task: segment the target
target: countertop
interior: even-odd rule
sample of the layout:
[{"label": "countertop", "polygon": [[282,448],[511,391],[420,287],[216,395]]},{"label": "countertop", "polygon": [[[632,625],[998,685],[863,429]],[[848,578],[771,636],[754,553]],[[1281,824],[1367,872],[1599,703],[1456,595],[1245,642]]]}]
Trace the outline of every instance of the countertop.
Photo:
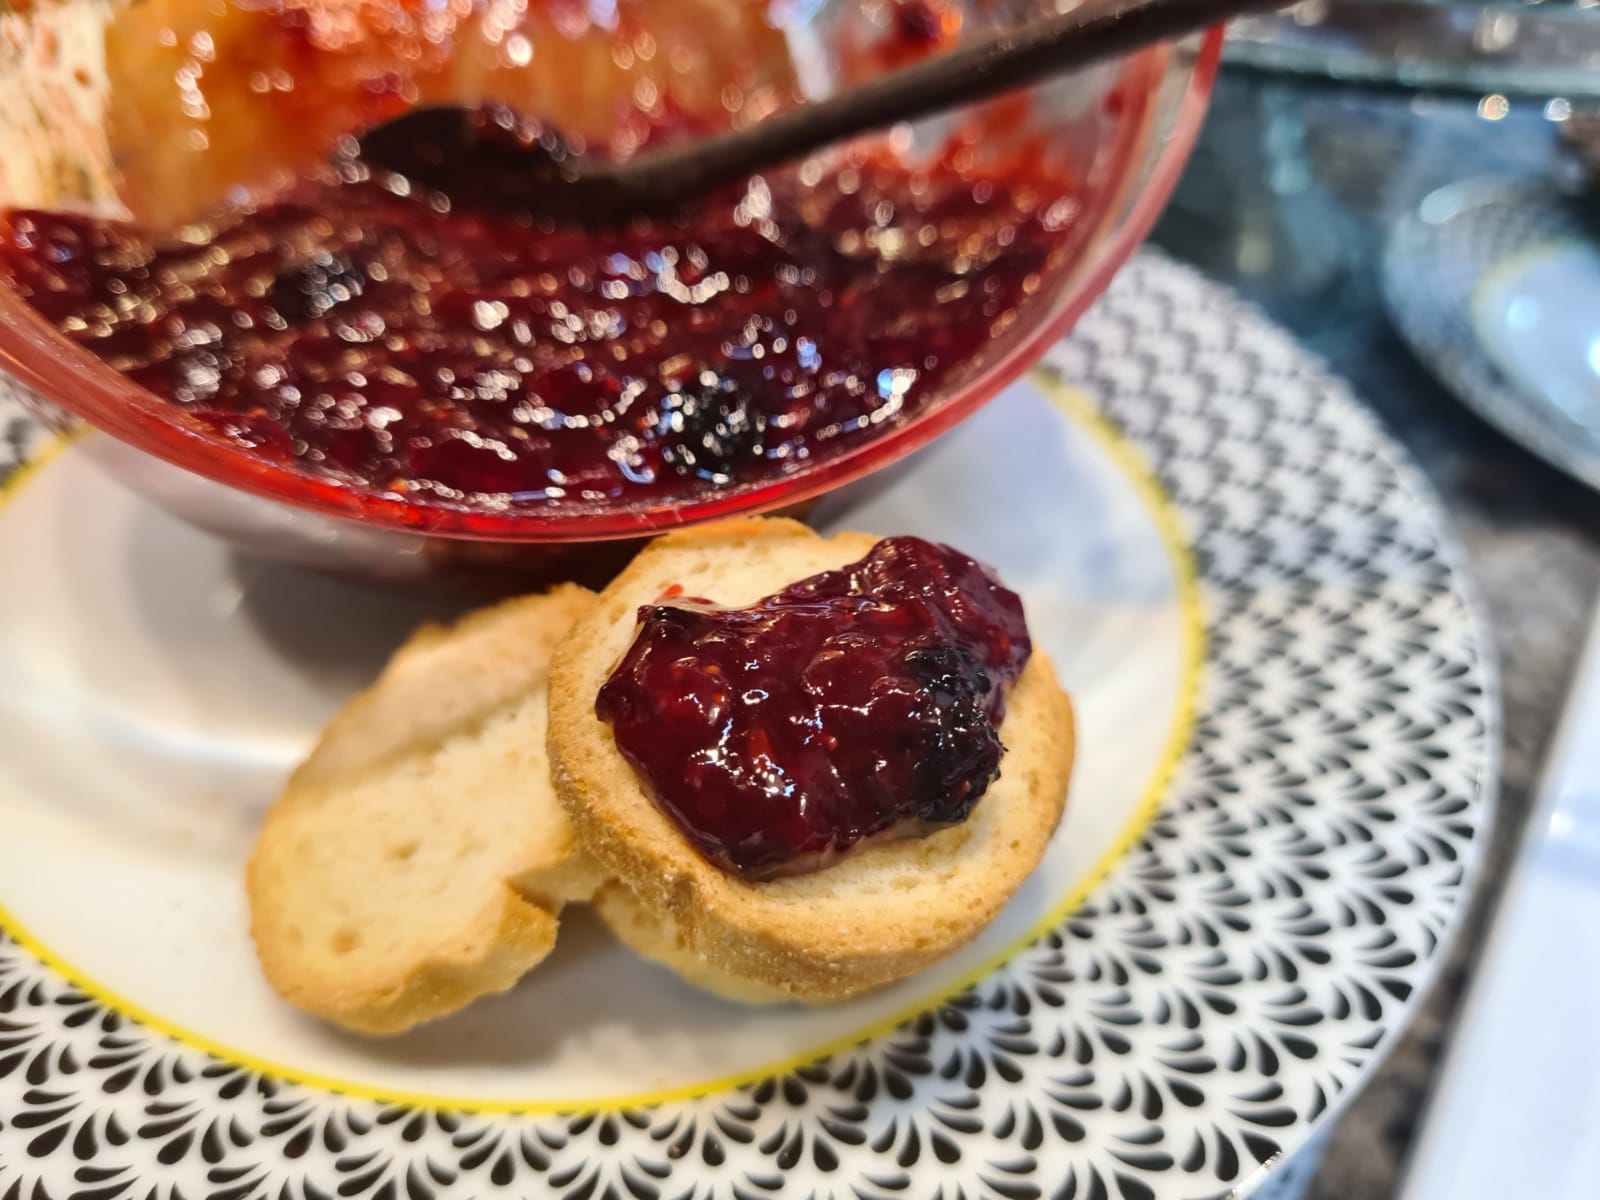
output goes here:
[{"label": "countertop", "polygon": [[1557,720],[1600,579],[1600,496],[1547,466],[1461,407],[1411,355],[1384,317],[1376,267],[1389,222],[1437,186],[1478,174],[1549,176],[1563,167],[1558,126],[1540,100],[1514,100],[1498,120],[1480,115],[1479,97],[1438,98],[1230,70],[1221,76],[1199,145],[1152,241],[1239,292],[1296,335],[1348,380],[1422,466],[1455,523],[1500,661],[1504,712],[1504,758],[1498,810],[1475,900],[1432,990],[1406,1034],[1334,1128],[1306,1196],[1311,1200],[1359,1200],[1392,1196],[1491,912],[1526,820],[1533,785]]}]

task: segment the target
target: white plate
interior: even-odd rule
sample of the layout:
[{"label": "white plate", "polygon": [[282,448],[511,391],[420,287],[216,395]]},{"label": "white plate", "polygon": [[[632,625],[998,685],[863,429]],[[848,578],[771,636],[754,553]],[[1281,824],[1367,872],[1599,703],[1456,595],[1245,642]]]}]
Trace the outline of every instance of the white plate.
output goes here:
[{"label": "white plate", "polygon": [[870,999],[826,1009],[748,1009],[703,997],[617,947],[583,917],[566,922],[558,954],[510,994],[397,1040],[348,1038],[280,1004],[256,973],[242,910],[240,868],[261,810],[324,718],[370,674],[426,606],[243,561],[103,481],[71,451],[12,488],[0,516],[0,919],[14,937],[0,940],[0,1183],[121,1195],[468,1197],[491,1189],[567,1195],[1024,1195],[1194,1197],[1244,1185],[1321,1120],[1401,1022],[1459,905],[1493,766],[1493,711],[1475,630],[1429,501],[1367,418],[1284,337],[1187,273],[1148,257],[1136,263],[1053,359],[1082,392],[1037,375],[826,520],[942,538],[994,563],[1017,589],[1079,708],[1081,751],[1067,817],[1039,871],[981,940],[943,966]]}]

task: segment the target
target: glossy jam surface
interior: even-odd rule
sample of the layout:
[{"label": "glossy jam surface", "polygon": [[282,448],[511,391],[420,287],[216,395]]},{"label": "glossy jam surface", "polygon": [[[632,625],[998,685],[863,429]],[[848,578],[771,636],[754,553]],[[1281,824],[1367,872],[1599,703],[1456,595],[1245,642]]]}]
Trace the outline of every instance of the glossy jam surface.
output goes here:
[{"label": "glossy jam surface", "polygon": [[839,570],[813,576],[743,609],[723,609],[703,600],[672,599],[641,608],[636,638],[599,693],[596,710],[661,807],[706,858],[753,879],[823,868],[867,837],[917,833],[964,820],[999,773],[1006,689],[1020,676],[1032,649],[1019,599],[984,566],[946,546],[900,536],[880,541],[866,557]]},{"label": "glossy jam surface", "polygon": [[11,211],[0,224],[0,276],[61,331],[172,405],[177,419],[259,456],[320,476],[437,505],[494,510],[648,504],[781,475],[902,424],[961,378],[1067,253],[1080,211],[1077,184],[1044,156],[1021,154],[1001,167],[976,152],[983,128],[967,129],[931,161],[913,168],[886,148],[783,169],[707,199],[688,215],[605,233],[537,227],[492,177],[464,180],[459,201],[413,192],[401,177],[327,168],[252,211],[154,240],[133,226],[55,213]]}]

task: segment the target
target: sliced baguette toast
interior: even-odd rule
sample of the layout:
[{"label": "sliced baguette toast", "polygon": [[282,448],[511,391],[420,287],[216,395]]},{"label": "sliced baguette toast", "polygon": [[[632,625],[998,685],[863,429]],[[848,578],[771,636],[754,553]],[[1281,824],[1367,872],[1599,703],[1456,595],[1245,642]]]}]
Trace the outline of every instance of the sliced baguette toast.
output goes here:
[{"label": "sliced baguette toast", "polygon": [[667,914],[647,908],[627,885],[614,878],[602,884],[592,897],[593,908],[619,940],[643,958],[670,968],[692,985],[727,999],[753,1004],[783,1003],[791,999],[787,992],[775,987],[739,977],[713,967],[690,946],[682,931]]},{"label": "sliced baguette toast", "polygon": [[[1009,697],[1001,735],[1007,748],[1000,774],[966,822],[926,836],[869,845],[820,872],[752,883],[725,872],[700,855],[646,792],[595,710],[596,693],[635,635],[637,609],[673,589],[729,606],[743,606],[813,573],[835,569],[864,555],[877,539],[853,532],[824,539],[796,521],[757,518],[732,520],[669,535],[653,543],[602,593],[558,649],[551,670],[550,744],[557,789],[586,849],[605,872],[626,882],[637,909],[615,899],[600,908],[623,938],[656,960],[705,969],[809,1002],[842,999],[910,975],[958,949],[989,922],[1037,864],[1062,812],[1073,753],[1072,709],[1042,654],[1035,652]],[[646,916],[661,922],[652,943]]]},{"label": "sliced baguette toast", "polygon": [[505,990],[551,951],[563,902],[588,897],[600,882],[551,788],[546,748],[548,666],[555,643],[593,601],[593,594],[569,584],[545,595],[512,600],[471,614],[452,626],[422,628],[399,650],[376,682],[340,712],[269,811],[246,872],[253,936],[265,974],[282,996],[301,1008],[356,1030],[386,1034],[457,1009],[478,996]]}]

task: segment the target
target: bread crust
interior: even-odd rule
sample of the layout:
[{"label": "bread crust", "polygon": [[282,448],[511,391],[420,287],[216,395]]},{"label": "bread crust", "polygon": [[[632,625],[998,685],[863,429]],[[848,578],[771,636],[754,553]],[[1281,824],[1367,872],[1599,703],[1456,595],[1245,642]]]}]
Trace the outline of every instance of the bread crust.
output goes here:
[{"label": "bread crust", "polygon": [[1001,735],[1007,747],[999,777],[964,823],[923,837],[872,844],[819,872],[761,882],[740,879],[704,859],[650,798],[594,708],[598,690],[634,636],[637,609],[674,587],[725,605],[744,605],[818,571],[837,568],[864,555],[878,539],[862,532],[823,538],[796,521],[745,517],[670,534],[651,544],[601,595],[558,648],[551,669],[550,753],[556,789],[586,849],[605,871],[625,881],[641,908],[669,923],[684,949],[716,971],[812,1003],[846,998],[908,976],[957,950],[990,921],[1040,860],[1063,809],[1073,754],[1073,712],[1044,655],[1036,651],[1010,694]]},{"label": "bread crust", "polygon": [[448,627],[424,626],[396,653],[376,682],[339,712],[268,812],[246,871],[252,934],[263,970],[276,991],[297,1007],[357,1031],[388,1034],[452,1011],[479,996],[503,991],[552,951],[563,903],[591,895],[600,882],[551,788],[545,745],[547,667],[555,645],[594,595],[569,585],[479,610]]},{"label": "bread crust", "polygon": [[643,958],[670,968],[690,984],[724,998],[750,1004],[770,1004],[787,1002],[791,998],[783,990],[740,978],[712,966],[689,946],[680,928],[666,914],[651,910],[621,881],[613,879],[605,882],[593,895],[593,905],[597,913],[618,939]]}]

